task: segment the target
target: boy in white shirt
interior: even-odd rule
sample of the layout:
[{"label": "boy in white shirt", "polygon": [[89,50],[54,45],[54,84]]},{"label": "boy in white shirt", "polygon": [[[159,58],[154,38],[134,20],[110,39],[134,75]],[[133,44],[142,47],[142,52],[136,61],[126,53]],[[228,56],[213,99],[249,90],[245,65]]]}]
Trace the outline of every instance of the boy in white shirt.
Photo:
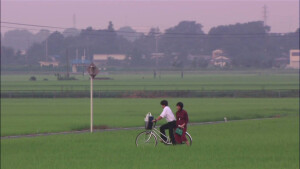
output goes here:
[{"label": "boy in white shirt", "polygon": [[[153,122],[156,122],[162,119],[162,118],[166,118],[167,121],[168,122],[160,127],[160,132],[165,135],[165,130],[168,129],[169,129],[169,134],[172,144],[175,145],[176,143],[174,135],[174,130],[176,127],[176,119],[172,111],[168,105],[168,101],[164,100],[163,99],[160,103],[163,109],[162,113],[158,117],[157,119],[153,120]],[[168,139],[162,135],[161,134],[161,138],[165,141]]]}]

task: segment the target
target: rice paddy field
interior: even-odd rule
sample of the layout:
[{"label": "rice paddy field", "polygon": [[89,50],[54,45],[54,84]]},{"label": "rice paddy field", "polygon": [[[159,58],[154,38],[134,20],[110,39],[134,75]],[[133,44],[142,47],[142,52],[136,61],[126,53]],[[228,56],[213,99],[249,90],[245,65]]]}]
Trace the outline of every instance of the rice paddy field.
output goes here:
[{"label": "rice paddy field", "polygon": [[[297,71],[285,72],[287,71],[227,71],[223,72],[219,71],[215,72],[198,71],[194,72],[184,72],[184,78],[181,78],[181,72],[161,72],[160,79],[158,74],[155,80],[152,72],[112,72],[98,75],[97,77],[107,77],[112,79],[110,80],[94,80],[94,90],[101,91],[108,91],[121,90],[125,91],[138,90],[189,90],[212,91],[250,90],[295,90],[299,89],[299,77]],[[79,80],[74,81],[58,81],[54,75],[55,74],[37,74],[34,73],[30,74],[5,74],[1,76],[1,89],[3,92],[8,91],[89,91],[89,75],[70,75]],[[35,81],[29,81],[30,76],[35,76],[37,80]]]},{"label": "rice paddy field", "polygon": [[142,168],[149,169],[155,168],[160,169],[189,168],[234,169],[264,169],[268,168],[277,169],[299,169],[299,122],[298,117],[284,117],[286,118],[232,122],[210,125],[192,126],[188,128],[193,137],[193,144],[190,148],[184,145],[176,146],[167,146],[160,144],[155,148],[151,147],[139,148],[135,147],[134,141],[136,136],[140,131],[124,131],[102,132],[79,134],[61,135],[5,140],[1,140],[1,169],[8,169],[14,168],[31,169],[36,168],[41,169],[80,169],[84,168],[95,169],[101,168],[112,169],[119,168],[138,169]]},{"label": "rice paddy field", "polygon": [[[23,99],[1,99],[1,136],[36,133],[54,132],[76,130],[85,129],[89,128],[90,120],[90,103],[88,98],[74,99],[34,99],[27,98]],[[226,117],[230,120],[259,118],[281,116],[290,116],[294,117],[298,116],[299,106],[299,99],[297,98],[232,98],[166,98],[169,102],[171,108],[175,111],[175,104],[179,101],[183,102],[188,113],[189,113],[191,122],[217,121],[222,120]],[[147,112],[152,112],[153,115],[157,116],[161,113],[162,109],[160,105],[162,98],[144,99],[146,98],[130,99],[131,98],[117,99],[114,98],[110,99],[94,99],[94,126],[121,127],[125,127],[144,126],[143,119]]]},{"label": "rice paddy field", "polygon": [[[92,133],[69,134],[45,136],[13,138],[4,139],[3,136],[8,136],[69,131],[88,129],[90,124],[90,99],[83,98],[1,98],[1,169],[92,169],[96,168],[117,169],[170,169],[181,168],[228,169],[299,169],[299,97],[269,98],[207,98],[190,98],[94,98],[94,126],[108,128],[136,127],[143,126],[146,113],[151,112],[154,116],[158,116],[162,110],[159,103],[163,99],[167,99],[171,108],[175,112],[175,104],[182,100],[189,115],[190,122],[198,122],[221,121],[226,117],[230,122],[205,125],[193,125],[188,127],[188,132],[193,136],[193,143],[190,148],[185,145],[167,146],[159,143],[157,147],[136,147],[135,138],[143,129],[130,130],[100,131]],[[162,91],[166,90],[225,91],[237,90],[242,91],[267,90],[299,90],[299,77],[298,72],[292,71],[258,71],[242,72],[238,71],[210,72],[185,72],[183,80],[180,76],[180,72],[163,72],[154,79],[152,72],[130,72],[102,74],[96,77],[108,77],[112,80],[95,80],[94,85],[95,90],[104,91],[126,91],[145,90]],[[73,75],[79,80],[73,81],[58,81],[54,75],[38,74],[1,74],[1,92],[60,91],[89,91],[89,76]],[[38,81],[29,81],[30,76],[35,76]],[[163,124],[165,120],[161,120],[158,125]]]}]

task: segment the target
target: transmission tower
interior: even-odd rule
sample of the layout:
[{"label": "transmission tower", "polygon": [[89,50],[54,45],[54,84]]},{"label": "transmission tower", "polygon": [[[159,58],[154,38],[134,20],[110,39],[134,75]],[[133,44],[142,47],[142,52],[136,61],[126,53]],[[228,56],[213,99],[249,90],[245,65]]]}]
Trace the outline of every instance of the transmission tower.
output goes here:
[{"label": "transmission tower", "polygon": [[268,14],[267,7],[265,4],[263,7],[263,16],[264,26],[267,26],[267,20]]},{"label": "transmission tower", "polygon": [[73,14],[73,28],[76,28],[76,14]]}]

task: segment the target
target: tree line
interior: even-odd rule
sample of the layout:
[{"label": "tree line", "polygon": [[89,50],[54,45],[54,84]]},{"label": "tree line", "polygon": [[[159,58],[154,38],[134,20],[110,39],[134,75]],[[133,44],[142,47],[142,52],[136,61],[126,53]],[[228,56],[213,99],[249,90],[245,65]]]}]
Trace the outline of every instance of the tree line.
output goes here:
[{"label": "tree line", "polygon": [[[70,60],[76,59],[76,55],[81,56],[85,54],[89,60],[95,54],[125,54],[128,62],[125,66],[136,67],[153,67],[157,66],[162,67],[198,67],[203,68],[208,67],[204,60],[199,59],[192,61],[193,63],[188,62],[188,55],[205,55],[210,56],[212,52],[217,49],[223,50],[232,61],[232,67],[243,67],[266,68],[272,67],[274,60],[281,57],[288,57],[290,49],[299,49],[299,28],[294,32],[286,33],[282,34],[270,33],[270,27],[264,25],[263,21],[257,21],[245,23],[239,23],[231,25],[223,25],[211,28],[208,33],[204,33],[202,24],[191,21],[182,21],[176,26],[169,28],[162,32],[157,28],[153,28],[147,33],[143,33],[137,32],[131,28],[127,27],[115,30],[112,22],[109,22],[108,27],[104,29],[94,29],[90,27],[81,30],[71,29],[60,32],[56,31],[47,35],[47,31],[43,31],[44,39],[35,41],[28,47],[25,55],[20,51],[15,52],[11,47],[1,45],[1,64],[12,65],[38,65],[39,61],[46,60],[46,45],[47,47],[47,54],[61,56],[57,59],[62,63],[66,63],[66,54]],[[158,62],[153,57],[153,53],[163,53],[163,57],[160,57]]]}]

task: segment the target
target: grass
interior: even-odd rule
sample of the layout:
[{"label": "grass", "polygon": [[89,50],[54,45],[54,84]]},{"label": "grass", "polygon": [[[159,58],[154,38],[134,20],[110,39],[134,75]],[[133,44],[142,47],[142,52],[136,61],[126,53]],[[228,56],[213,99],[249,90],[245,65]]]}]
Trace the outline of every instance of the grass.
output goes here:
[{"label": "grass", "polygon": [[26,169],[58,169],[80,169],[85,168],[94,169],[98,168],[115,169],[153,169],[199,168],[220,169],[264,169],[268,168],[277,169],[295,169],[299,168],[299,123],[298,116],[278,119],[256,120],[242,121],[218,124],[214,125],[190,126],[189,131],[193,137],[193,143],[192,147],[180,146],[165,146],[160,144],[155,148],[148,147],[143,149],[136,148],[134,144],[135,137],[140,131],[121,131],[63,135],[29,138],[1,140],[1,169],[19,168]]},{"label": "grass", "polygon": [[[161,78],[154,79],[152,72],[131,72],[123,75],[122,72],[115,72],[108,75],[100,75],[97,77],[104,77],[108,76],[115,80],[95,80],[94,85],[94,89],[99,91],[110,90],[199,90],[203,91],[218,90],[278,90],[299,89],[299,77],[298,72],[293,72],[261,71],[239,72],[234,71],[216,72],[211,72],[200,71],[196,72],[186,72],[183,79],[181,79],[180,72],[162,72]],[[28,79],[35,74],[19,75],[1,75],[1,90],[4,91],[62,91],[74,91],[82,90],[89,91],[89,76],[76,75],[77,81],[57,81],[54,75],[34,75],[37,77],[37,81],[29,81]],[[46,77],[48,81],[43,80]]]},{"label": "grass", "polygon": [[[1,99],[1,136],[22,134],[39,133],[75,130],[89,128],[90,118],[89,99]],[[173,111],[175,111],[175,105],[178,101],[182,101],[185,105],[186,110],[188,111],[191,122],[214,121],[222,120],[226,116],[229,120],[238,119],[258,118],[265,117],[270,117],[278,115],[283,116],[297,116],[299,112],[299,98],[283,98],[279,99],[263,98],[246,98],[242,99],[224,98],[173,98],[168,100]],[[119,127],[144,126],[143,119],[146,113],[151,112],[157,117],[162,110],[159,103],[162,98],[154,99],[94,99],[94,125],[106,125],[110,127]]]}]

